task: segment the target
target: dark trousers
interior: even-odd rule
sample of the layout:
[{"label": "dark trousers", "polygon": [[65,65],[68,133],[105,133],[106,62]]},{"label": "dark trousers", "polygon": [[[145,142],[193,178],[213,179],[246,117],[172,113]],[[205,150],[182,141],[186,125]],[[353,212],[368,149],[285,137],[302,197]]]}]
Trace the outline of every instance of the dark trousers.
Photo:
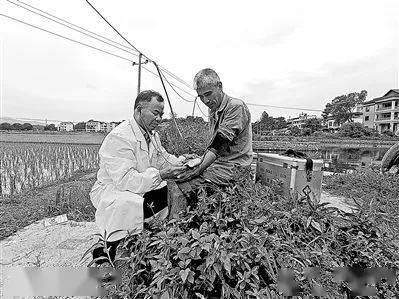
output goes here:
[{"label": "dark trousers", "polygon": [[[168,207],[168,195],[167,186],[160,189],[150,191],[144,194],[143,198],[144,198],[143,208],[144,220],[151,217],[165,208]],[[115,260],[116,252],[117,247],[123,239],[110,242],[105,242],[108,249],[111,260],[113,261]],[[93,249],[92,257],[93,255],[93,260],[100,257],[104,257],[109,258],[105,252],[103,247]],[[105,260],[101,260],[95,263],[97,264],[101,264],[105,262]]]}]

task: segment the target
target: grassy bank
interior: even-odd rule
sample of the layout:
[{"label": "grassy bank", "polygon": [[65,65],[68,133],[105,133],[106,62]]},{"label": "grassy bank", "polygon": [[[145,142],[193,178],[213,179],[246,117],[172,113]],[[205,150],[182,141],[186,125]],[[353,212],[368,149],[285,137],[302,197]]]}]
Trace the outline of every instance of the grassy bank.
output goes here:
[{"label": "grassy bank", "polygon": [[393,238],[399,241],[399,175],[380,174],[378,170],[367,168],[355,172],[351,174],[337,174],[325,177],[323,180],[325,185],[323,189],[334,195],[342,196],[347,198],[358,207],[361,213],[372,216],[377,214],[382,216],[380,225],[385,226],[387,231],[391,232]]},{"label": "grassy bank", "polygon": [[78,221],[94,221],[94,216],[95,210],[90,201],[89,192],[95,180],[94,173],[87,173],[81,172],[76,174],[71,178],[67,180],[57,182],[52,185],[32,190],[22,194],[5,198],[0,198],[0,202],[2,207],[0,211],[0,240],[4,239],[22,228],[38,220],[63,214],[67,214],[68,219]]}]

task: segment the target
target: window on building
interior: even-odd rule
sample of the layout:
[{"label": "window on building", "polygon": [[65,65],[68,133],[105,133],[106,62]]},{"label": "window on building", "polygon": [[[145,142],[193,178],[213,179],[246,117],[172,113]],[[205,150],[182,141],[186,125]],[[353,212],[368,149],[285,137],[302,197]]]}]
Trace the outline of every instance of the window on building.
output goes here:
[{"label": "window on building", "polygon": [[366,107],[366,112],[369,112],[370,111],[370,107]]},{"label": "window on building", "polygon": [[369,121],[369,116],[365,116],[365,121]]}]

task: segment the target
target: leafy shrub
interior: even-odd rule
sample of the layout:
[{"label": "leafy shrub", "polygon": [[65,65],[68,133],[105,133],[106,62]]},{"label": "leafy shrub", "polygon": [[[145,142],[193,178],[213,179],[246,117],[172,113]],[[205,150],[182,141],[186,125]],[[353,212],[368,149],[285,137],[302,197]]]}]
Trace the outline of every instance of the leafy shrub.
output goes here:
[{"label": "leafy shrub", "polygon": [[169,153],[176,155],[180,155],[184,153],[195,153],[199,155],[202,155],[209,141],[210,136],[209,133],[209,125],[200,117],[189,117],[185,118],[176,119],[179,129],[183,136],[184,140],[180,136],[173,121],[166,122],[166,126],[160,130],[160,135],[161,143]]},{"label": "leafy shrub", "polygon": [[379,135],[377,131],[374,130],[364,126],[362,124],[358,123],[346,123],[344,124],[343,124],[338,133],[339,135],[343,137],[358,138],[377,136]]},{"label": "leafy shrub", "polygon": [[394,137],[395,135],[393,131],[389,130],[386,130],[381,133],[384,135],[390,137]]},{"label": "leafy shrub", "polygon": [[399,175],[385,174],[379,173],[379,169],[374,170],[370,168],[365,168],[357,171],[352,174],[339,174],[328,176],[323,180],[325,184],[324,189],[335,195],[344,196],[352,201],[359,209],[362,214],[381,213],[385,214],[379,225],[383,225],[387,230],[392,232],[392,237],[399,240]]},{"label": "leafy shrub", "polygon": [[[249,297],[266,298],[282,298],[278,285],[279,269],[292,269],[297,283],[297,290],[309,294],[315,288],[322,286],[327,295],[336,298],[341,297],[347,285],[333,281],[331,268],[344,266],[365,268],[377,266],[399,269],[398,245],[393,243],[380,228],[377,219],[381,216],[367,217],[361,213],[352,215],[344,214],[333,208],[328,208],[323,204],[315,204],[305,199],[294,201],[277,195],[274,189],[242,180],[240,184],[226,190],[218,190],[210,196],[203,195],[200,200],[196,209],[187,211],[178,218],[156,224],[151,231],[145,230],[139,238],[127,237],[121,251],[117,255],[117,264],[122,274],[120,285],[108,285],[107,296],[142,298],[245,298]],[[384,281],[377,284],[379,295],[384,298],[391,298],[399,294],[398,279],[395,286],[388,286]],[[306,267],[320,267],[320,275],[309,279],[305,274]],[[135,240],[131,248],[125,246],[131,240]]]}]

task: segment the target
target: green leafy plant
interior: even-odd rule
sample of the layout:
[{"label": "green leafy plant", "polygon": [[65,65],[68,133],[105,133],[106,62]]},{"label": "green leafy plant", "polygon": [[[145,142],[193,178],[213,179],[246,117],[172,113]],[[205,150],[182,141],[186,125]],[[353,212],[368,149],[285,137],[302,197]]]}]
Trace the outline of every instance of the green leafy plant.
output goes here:
[{"label": "green leafy plant", "polygon": [[[223,190],[217,190],[212,194],[202,196],[196,209],[188,210],[177,218],[155,224],[150,230],[146,230],[133,242],[128,236],[118,253],[115,265],[122,273],[122,283],[108,288],[108,296],[140,298],[282,298],[283,294],[279,287],[279,277],[281,269],[291,269],[297,284],[296,291],[309,295],[314,289],[322,286],[327,296],[338,298],[349,287],[344,283],[333,282],[333,267],[385,267],[398,269],[399,265],[398,247],[379,225],[378,215],[372,219],[361,213],[350,215],[322,204],[317,204],[305,198],[297,200],[282,197],[275,192],[273,187],[267,187],[241,179],[239,185]],[[395,286],[390,286],[383,282],[378,282],[376,286],[383,299],[399,295],[398,279]],[[320,267],[320,275],[310,278],[305,274],[308,267]],[[124,256],[123,260],[118,263],[118,258]],[[127,246],[130,241],[133,245]]]}]

